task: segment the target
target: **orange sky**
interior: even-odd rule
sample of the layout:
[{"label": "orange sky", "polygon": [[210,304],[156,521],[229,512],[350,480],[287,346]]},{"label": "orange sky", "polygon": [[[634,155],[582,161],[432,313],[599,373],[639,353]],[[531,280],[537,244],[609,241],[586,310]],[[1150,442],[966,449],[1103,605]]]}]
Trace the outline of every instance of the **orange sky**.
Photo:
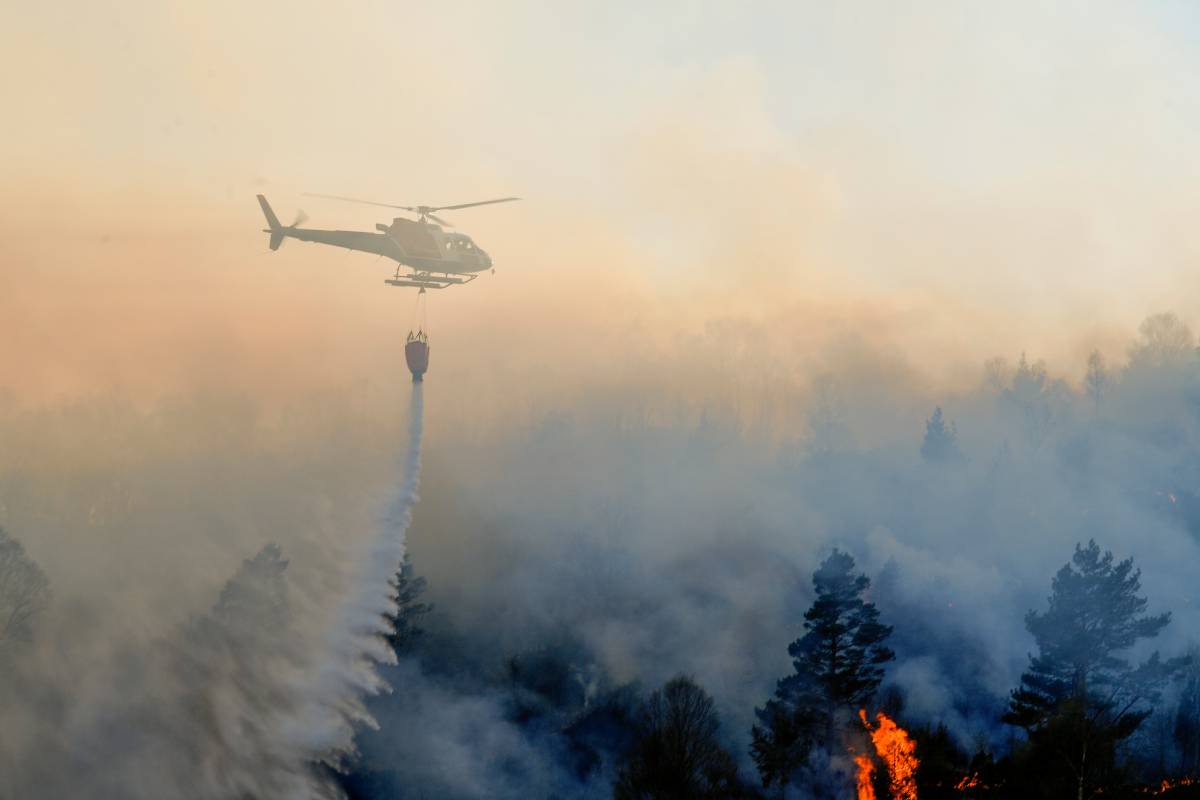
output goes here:
[{"label": "orange sky", "polygon": [[[1,386],[18,399],[38,400],[115,389],[148,397],[193,386],[220,386],[260,396],[351,386],[399,369],[396,339],[408,329],[412,292],[382,286],[387,267],[371,258],[293,242],[269,254],[253,194],[264,191],[286,218],[302,203],[314,226],[372,228],[386,213],[299,196],[304,191],[345,193],[391,202],[449,203],[519,193],[523,203],[458,212],[452,219],[493,254],[499,273],[431,298],[435,371],[450,391],[477,399],[515,377],[566,392],[638,381],[663,358],[707,370],[705,328],[726,319],[785,373],[833,367],[839,341],[855,337],[940,385],[972,383],[984,358],[1027,351],[1072,376],[1097,345],[1118,359],[1141,317],[1167,308],[1194,322],[1194,185],[1195,59],[1172,26],[1194,23],[1117,5],[1106,16],[1030,6],[978,9],[988,24],[950,4],[903,16],[870,4],[839,9],[780,6],[750,21],[721,10],[557,11],[521,4],[463,14],[419,5],[366,4],[337,18],[329,7],[133,4],[19,9],[0,41],[8,61],[0,89],[7,116],[0,199]],[[698,397],[718,375],[677,376]],[[787,47],[787,31],[808,47]]]}]

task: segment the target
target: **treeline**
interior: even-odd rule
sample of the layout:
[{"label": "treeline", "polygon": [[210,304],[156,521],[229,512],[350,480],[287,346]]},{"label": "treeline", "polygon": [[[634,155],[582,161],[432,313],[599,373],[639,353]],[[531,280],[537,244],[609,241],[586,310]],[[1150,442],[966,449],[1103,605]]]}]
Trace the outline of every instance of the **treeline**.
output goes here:
[{"label": "treeline", "polygon": [[[1037,647],[997,723],[1011,732],[1001,748],[982,735],[968,748],[939,720],[907,720],[904,694],[893,685],[879,691],[895,654],[887,645],[893,630],[871,598],[871,583],[849,554],[835,549],[812,574],[813,602],[796,626],[804,632],[786,647],[794,666],[755,713],[747,759],[731,749],[712,696],[693,679],[681,674],[648,693],[635,683],[613,687],[590,696],[571,665],[573,653],[546,651],[514,657],[504,666],[510,720],[517,729],[540,731],[544,746],[578,782],[578,793],[616,798],[866,797],[979,798],[1189,797],[1200,793],[1190,780],[1200,769],[1200,665],[1190,653],[1164,657],[1155,651],[1134,659],[1170,622],[1170,613],[1149,614],[1137,567],[1088,541],[1054,574],[1045,608],[1029,610],[1024,622]],[[361,732],[362,751],[338,779],[350,798],[429,797],[409,764],[388,762],[388,740],[423,735],[386,694],[373,704],[381,729]],[[427,639],[421,621],[434,610],[421,599],[425,585],[406,560],[393,584],[398,605],[388,639],[401,665],[419,660],[427,671],[453,671]],[[872,741],[871,729],[892,723],[916,753],[908,767],[895,762]],[[1148,731],[1151,715],[1165,722]],[[898,783],[896,769],[912,772]],[[473,758],[493,757],[482,749]]]},{"label": "treeline", "polygon": [[[571,796],[572,790],[617,798],[849,797],[861,792],[862,757],[873,762],[867,777],[876,798],[899,797],[893,763],[871,740],[870,720],[892,720],[916,746],[911,785],[918,797],[1065,798],[1166,796],[1180,798],[1200,794],[1190,780],[1200,772],[1200,664],[1192,653],[1164,657],[1146,647],[1170,624],[1170,613],[1151,614],[1138,568],[1089,540],[1053,576],[1045,607],[1028,611],[1024,623],[1036,646],[997,723],[1013,732],[1001,748],[986,737],[967,747],[938,720],[908,720],[902,691],[884,684],[888,666],[900,655],[887,646],[894,629],[871,598],[871,582],[849,554],[835,549],[812,574],[813,601],[796,626],[802,633],[786,647],[794,667],[755,711],[748,754],[731,750],[712,696],[691,677],[681,674],[649,692],[636,684],[610,686],[577,672],[582,654],[553,648],[511,657],[498,674],[478,680],[507,686],[506,713],[514,729],[527,733],[576,785],[558,785],[552,796]],[[374,698],[372,710],[382,727],[360,732],[360,753],[342,765],[336,779],[351,798],[438,796],[411,764],[390,760],[388,742],[427,735],[405,712],[414,667],[461,686],[464,675],[487,675],[454,637],[428,634],[425,621],[436,610],[423,599],[426,585],[406,559],[392,582],[397,611],[388,617],[387,641],[398,661],[387,676],[401,691]],[[48,581],[17,541],[0,530],[0,652],[29,639],[32,623],[49,601]],[[257,596],[282,591],[279,553],[269,548],[243,568],[272,564],[266,580],[251,572],[228,584],[213,618],[258,631],[272,627],[249,618],[247,609],[279,607]],[[489,759],[488,741],[467,758]],[[417,682],[416,692],[434,685]]]},{"label": "treeline", "polygon": [[[1045,603],[1028,601],[1024,627],[1033,645],[1023,672],[1004,690],[963,678],[1002,662],[1004,653],[982,652],[963,610],[940,619],[938,602],[905,600],[893,585],[907,576],[884,567],[873,586],[848,552],[835,551],[812,573],[813,603],[788,629],[776,624],[793,666],[755,706],[739,700],[721,673],[697,658],[728,649],[696,642],[695,673],[705,673],[707,688],[690,675],[688,651],[671,655],[686,673],[653,685],[615,680],[595,666],[596,630],[555,638],[542,620],[539,645],[500,659],[495,637],[480,645],[478,628],[462,633],[430,619],[431,631],[387,673],[397,690],[371,703],[382,728],[360,734],[361,754],[343,778],[351,797],[474,796],[462,781],[445,780],[413,753],[439,761],[444,753],[409,746],[422,734],[412,721],[420,692],[441,698],[472,698],[477,728],[457,729],[454,745],[473,744],[443,764],[489,764],[490,796],[575,797],[846,797],[861,793],[861,757],[871,761],[870,788],[878,798],[898,796],[891,767],[870,736],[891,719],[916,746],[912,787],[920,797],[1073,798],[1200,795],[1190,780],[1200,774],[1200,663],[1188,652],[1157,655],[1153,646],[1170,624],[1170,615],[1152,612],[1136,566],[1089,540],[1061,553],[1067,562],[1052,578]],[[1200,465],[1190,444],[1200,387],[1200,357],[1191,332],[1172,314],[1146,319],[1126,365],[1115,367],[1093,352],[1080,387],[1074,389],[1022,355],[1013,368],[998,358],[985,367],[985,390],[948,403],[977,422],[962,434],[941,408],[934,408],[913,448],[901,459],[845,443],[846,419],[833,412],[813,417],[812,436],[791,469],[783,452],[780,473],[795,484],[800,506],[818,508],[840,540],[861,553],[879,555],[855,531],[883,520],[905,541],[937,549],[936,536],[922,537],[931,520],[951,531],[971,523],[992,549],[1012,524],[1030,520],[1016,547],[1027,547],[1059,530],[1127,543],[1117,519],[1163,523],[1200,537],[1200,496],[1194,478]],[[931,654],[959,669],[930,673],[955,680],[945,693],[958,718],[941,719],[911,697],[894,674]],[[1049,475],[1063,483],[1028,501],[1021,496]],[[494,732],[500,728],[531,745],[533,757]],[[636,598],[611,614],[637,619]],[[1072,515],[1042,513],[1077,499]],[[707,633],[716,642],[732,637],[718,626]],[[1037,561],[1051,566],[1057,559],[1039,547]],[[945,514],[921,512],[961,499]],[[937,636],[920,650],[913,641],[932,632]],[[978,629],[998,626],[993,618],[978,618]],[[917,448],[928,469],[911,463]],[[1008,512],[1027,503],[1028,517]]]}]

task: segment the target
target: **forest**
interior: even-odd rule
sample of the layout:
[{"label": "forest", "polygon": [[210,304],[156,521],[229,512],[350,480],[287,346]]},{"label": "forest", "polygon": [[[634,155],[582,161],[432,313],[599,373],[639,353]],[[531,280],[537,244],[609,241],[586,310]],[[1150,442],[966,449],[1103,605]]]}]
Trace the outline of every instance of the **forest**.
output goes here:
[{"label": "forest", "polygon": [[[397,570],[378,687],[357,711],[351,746],[323,752],[286,724],[296,703],[288,676],[308,670],[326,599],[342,590],[326,568],[344,558],[335,532],[370,524],[367,508],[388,486],[380,474],[395,448],[363,409],[341,410],[324,397],[274,418],[235,398],[185,398],[147,410],[103,399],[63,409],[0,404],[0,654],[0,707],[15,724],[0,739],[0,795],[20,796],[34,785],[55,796],[188,797],[193,787],[240,796],[718,798],[1193,797],[1200,772],[1200,672],[1193,568],[1200,538],[1200,353],[1190,329],[1171,313],[1148,317],[1119,363],[1092,352],[1075,381],[1055,377],[1036,359],[989,360],[976,387],[939,397],[889,374],[869,352],[812,381],[794,435],[770,415],[719,397],[697,409],[647,397],[538,410],[503,434],[433,433],[406,560]],[[88,435],[88,464],[55,459]]]}]

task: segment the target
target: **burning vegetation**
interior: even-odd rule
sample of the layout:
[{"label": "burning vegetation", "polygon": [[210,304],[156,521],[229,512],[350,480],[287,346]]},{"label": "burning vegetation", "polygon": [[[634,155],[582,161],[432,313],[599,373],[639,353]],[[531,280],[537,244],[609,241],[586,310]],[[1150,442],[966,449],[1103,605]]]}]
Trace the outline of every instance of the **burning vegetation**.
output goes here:
[{"label": "burning vegetation", "polygon": [[868,755],[856,755],[855,760],[857,770],[856,774],[857,800],[877,800],[874,785],[875,764]]},{"label": "burning vegetation", "polygon": [[955,790],[959,792],[965,792],[974,789],[980,789],[983,785],[977,772],[965,776],[954,786]]},{"label": "burning vegetation", "polygon": [[[865,709],[860,709],[859,716],[871,739],[877,756],[883,763],[887,772],[889,789],[891,800],[917,800],[917,770],[919,763],[916,754],[916,744],[907,732],[881,711],[877,713],[875,728],[869,721]],[[858,785],[862,785],[861,774]],[[859,800],[864,800],[860,792]]]}]

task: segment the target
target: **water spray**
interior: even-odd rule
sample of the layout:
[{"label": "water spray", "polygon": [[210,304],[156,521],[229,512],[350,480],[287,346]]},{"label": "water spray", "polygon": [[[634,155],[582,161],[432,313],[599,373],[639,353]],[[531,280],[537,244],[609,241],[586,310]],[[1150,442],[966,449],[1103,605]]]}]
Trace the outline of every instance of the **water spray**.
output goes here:
[{"label": "water spray", "polygon": [[324,648],[325,657],[306,696],[306,702],[292,731],[298,746],[310,755],[310,760],[333,762],[353,753],[354,725],[376,726],[365,705],[365,698],[387,688],[376,668],[379,664],[395,663],[395,658],[384,637],[388,630],[387,616],[397,612],[391,581],[405,555],[405,535],[412,518],[412,508],[418,499],[423,425],[423,385],[414,372],[411,396],[408,444],[401,466],[403,470],[403,483],[382,516],[377,533],[356,556],[357,569],[352,576],[352,590],[344,602]]}]

